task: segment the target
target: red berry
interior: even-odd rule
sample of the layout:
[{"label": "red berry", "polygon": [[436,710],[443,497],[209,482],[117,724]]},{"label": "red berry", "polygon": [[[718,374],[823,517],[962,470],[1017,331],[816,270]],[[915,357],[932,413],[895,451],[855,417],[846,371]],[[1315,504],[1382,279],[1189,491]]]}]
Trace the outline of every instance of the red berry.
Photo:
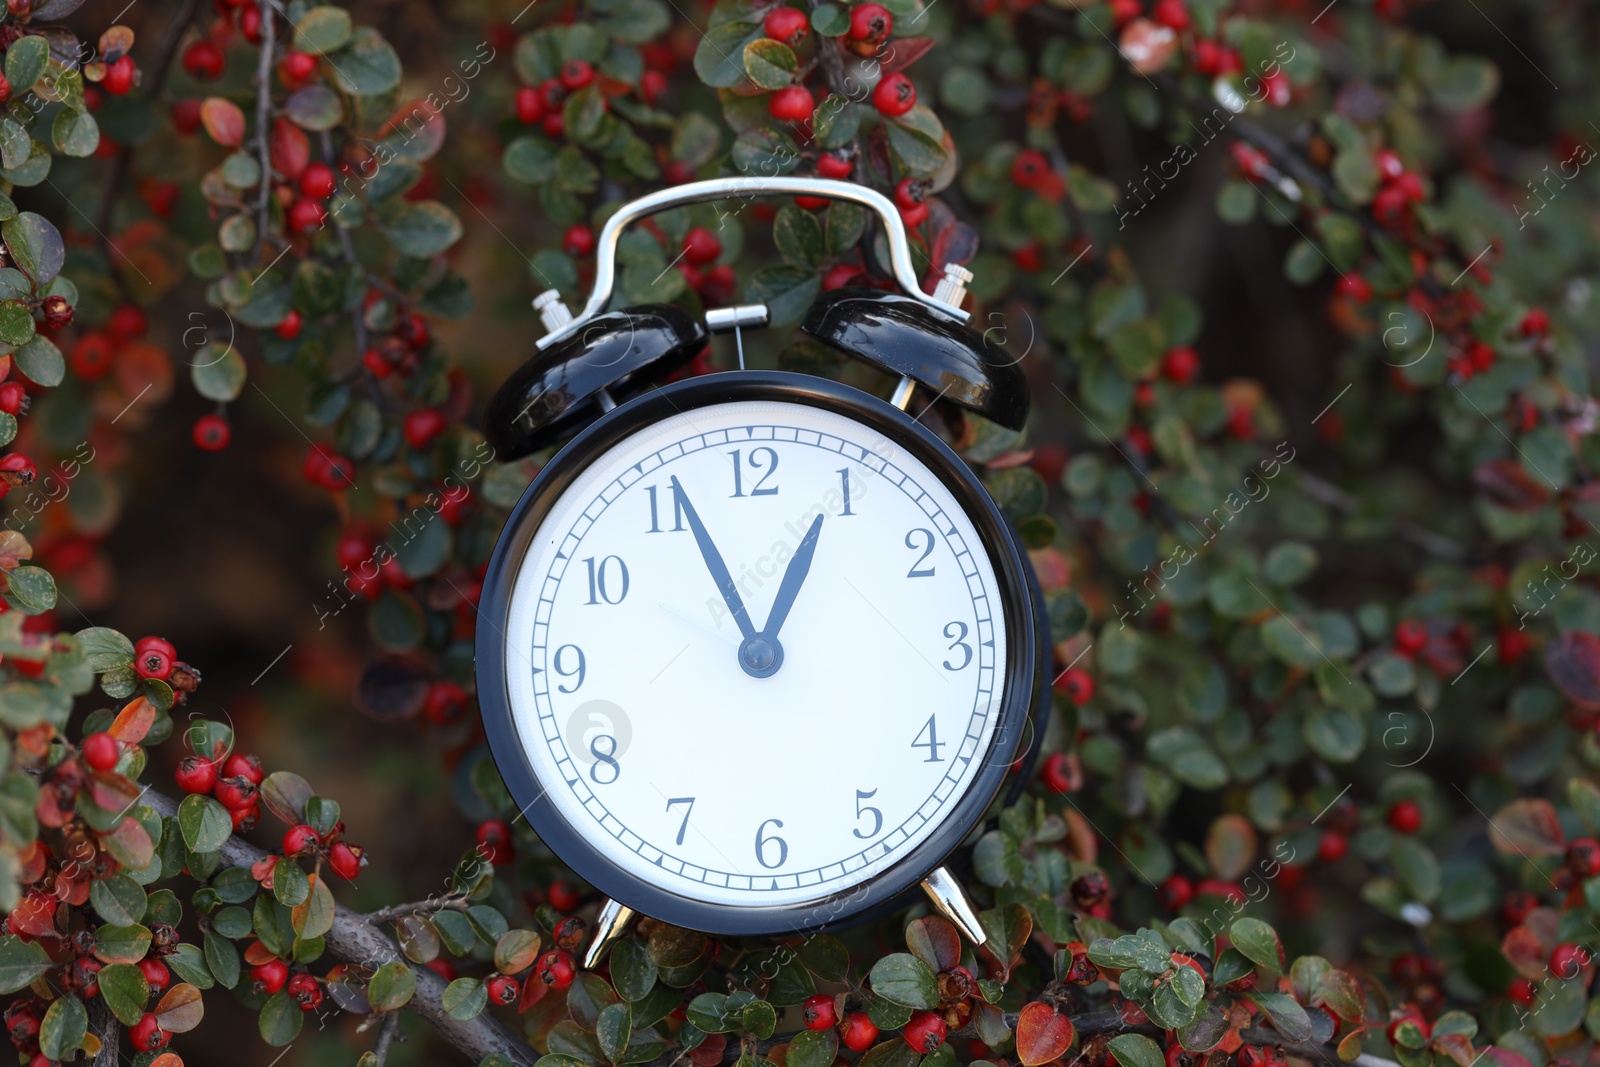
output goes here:
[{"label": "red berry", "polygon": [[497,975],[484,984],[490,1003],[503,1006],[515,1003],[520,995],[519,984],[515,978],[507,975]]},{"label": "red berry", "polygon": [[1530,649],[1531,642],[1527,634],[1521,630],[1506,625],[1500,628],[1497,635],[1497,656],[1500,663],[1506,666],[1514,666],[1524,658]]},{"label": "red berry", "polygon": [[1389,808],[1386,819],[1391,828],[1401,834],[1413,834],[1422,828],[1423,820],[1423,813],[1419,804],[1413,799],[1407,798],[1398,801]]},{"label": "red berry", "polygon": [[1115,26],[1120,29],[1123,25],[1140,16],[1143,10],[1138,0],[1111,0],[1111,10]]},{"label": "red berry", "polygon": [[291,229],[302,234],[314,232],[323,228],[327,213],[325,207],[317,200],[306,198],[296,200],[290,207],[288,214],[288,222]]},{"label": "red berry", "polygon": [[230,818],[235,832],[248,832],[254,829],[258,824],[260,815],[260,804],[253,801],[244,807],[229,809]]},{"label": "red berry", "polygon": [[1377,151],[1374,155],[1373,160],[1381,179],[1386,182],[1391,182],[1399,178],[1405,171],[1404,163],[1392,149],[1385,148]]},{"label": "red berry", "polygon": [[293,50],[285,54],[280,63],[280,75],[286,76],[285,80],[294,83],[302,83],[310,79],[316,71],[318,63],[317,57],[309,53]]},{"label": "red berry", "polygon": [[514,100],[515,112],[519,121],[526,125],[531,125],[542,120],[547,111],[543,93],[535,87],[524,86],[517,89]]},{"label": "red berry", "polygon": [[191,76],[201,81],[212,81],[221,76],[225,65],[225,59],[222,50],[210,40],[202,39],[190,45],[186,50],[183,57],[183,63],[186,70]]},{"label": "red berry", "polygon": [[106,67],[100,85],[103,90],[113,95],[123,95],[130,91],[133,86],[137,69],[131,57],[124,55]]},{"label": "red berry", "polygon": [[561,84],[569,91],[577,91],[586,87],[593,82],[595,75],[593,66],[587,61],[574,59],[564,64],[560,73]]},{"label": "red berry", "polygon": [[27,400],[26,388],[19,382],[11,381],[0,384],[0,411],[14,416],[19,414],[23,409]]},{"label": "red berry", "polygon": [[888,117],[897,117],[906,113],[917,103],[916,87],[904,73],[896,72],[881,79],[873,92],[872,100],[875,108],[882,114]]},{"label": "red berry", "polygon": [[702,266],[715,261],[722,253],[721,241],[706,227],[694,227],[687,232],[684,244],[684,257],[691,265]]},{"label": "red berry", "polygon": [[1195,894],[1192,882],[1183,875],[1174,874],[1161,883],[1159,891],[1163,901],[1170,910],[1179,911],[1192,900]]},{"label": "red berry", "polygon": [[165,680],[171,675],[173,664],[173,656],[160,649],[148,649],[137,653],[134,664],[136,671],[141,677]]},{"label": "red berry", "polygon": [[1372,287],[1365,277],[1359,274],[1354,273],[1341,276],[1335,287],[1335,293],[1357,304],[1364,304],[1372,297]]},{"label": "red berry", "polygon": [[1318,857],[1325,862],[1336,862],[1347,854],[1349,846],[1348,839],[1344,834],[1333,831],[1325,831],[1318,843]]},{"label": "red berry", "polygon": [[1180,33],[1189,28],[1191,21],[1189,13],[1181,0],[1158,0],[1150,13],[1154,21]]},{"label": "red berry", "polygon": [[301,972],[292,976],[286,986],[287,993],[298,1003],[302,1011],[313,1011],[321,1006],[324,996],[322,989],[315,977],[307,973]]},{"label": "red berry", "polygon": [[669,87],[668,78],[657,70],[646,70],[640,77],[639,87],[641,95],[647,104],[654,105],[665,95]]},{"label": "red berry", "polygon": [[922,1055],[930,1054],[944,1043],[947,1031],[945,1021],[939,1013],[932,1011],[921,1011],[914,1013],[902,1031],[905,1042],[914,1051]]},{"label": "red berry", "polygon": [[553,949],[540,957],[536,969],[537,978],[547,986],[555,990],[561,990],[570,986],[576,976],[576,966],[573,957],[566,951],[559,949]]},{"label": "red berry", "polygon": [[876,43],[888,36],[893,26],[893,18],[890,12],[880,4],[873,2],[855,4],[851,9],[848,36],[852,40]]},{"label": "red berry", "polygon": [[832,291],[849,285],[862,274],[862,269],[858,264],[850,263],[842,263],[829,268],[823,276],[822,287],[824,291]]},{"label": "red berry", "polygon": [[1067,756],[1062,753],[1052,753],[1045,761],[1040,773],[1041,781],[1048,790],[1059,795],[1075,791],[1077,776]]},{"label": "red berry", "polygon": [[99,771],[107,771],[115,766],[120,756],[120,747],[117,741],[106,732],[96,732],[84,738],[81,747],[84,760],[92,769]]},{"label": "red berry", "polygon": [[316,830],[308,825],[300,824],[292,827],[285,833],[282,843],[283,854],[287,857],[298,857],[312,852],[320,842],[320,838]]},{"label": "red berry", "polygon": [[415,312],[410,312],[399,319],[396,328],[397,334],[406,345],[414,350],[420,350],[427,346],[431,336],[427,321],[423,316]]},{"label": "red berry", "polygon": [[878,1035],[878,1029],[866,1012],[850,1012],[840,1024],[840,1041],[852,1051],[861,1052],[871,1047]]},{"label": "red berry", "polygon": [[547,113],[541,121],[541,128],[545,135],[552,138],[562,137],[565,133],[564,116],[560,109]]},{"label": "red berry", "polygon": [[192,429],[192,437],[195,445],[202,450],[214,452],[226,449],[231,440],[231,429],[225,418],[215,413],[201,416],[195,423]]},{"label": "red berry", "polygon": [[167,967],[159,960],[148,956],[139,961],[137,965],[142,973],[152,993],[159,993],[170,983],[170,973]]},{"label": "red berry", "polygon": [[288,966],[281,959],[273,958],[252,968],[250,973],[256,991],[268,995],[275,994],[283,988],[288,978]]},{"label": "red berry", "polygon": [[[480,824],[475,834],[480,853],[492,866],[503,866],[515,861],[515,852],[511,826],[503,819],[490,819]],[[573,909],[557,906],[558,911],[566,912]]]},{"label": "red berry", "polygon": [[801,122],[809,120],[814,110],[814,102],[810,92],[802,85],[791,85],[779,89],[771,94],[768,101],[769,111],[772,117],[780,121],[791,122]]},{"label": "red berry", "polygon": [[257,804],[258,791],[255,783],[241,776],[220,777],[214,785],[215,798],[226,808],[235,812],[247,811]]},{"label": "red berry", "polygon": [[274,328],[274,332],[281,338],[285,340],[293,340],[297,338],[302,329],[303,321],[299,312],[292,307]]},{"label": "red berry", "polygon": [[169,111],[175,128],[181,133],[186,135],[195,133],[201,127],[200,106],[200,101],[190,98],[184,98],[174,102]]},{"label": "red berry", "polygon": [[1547,335],[1550,329],[1550,320],[1547,312],[1540,308],[1535,307],[1530,309],[1524,316],[1520,324],[1519,331],[1524,336],[1537,337]]},{"label": "red berry", "polygon": [[551,884],[548,890],[548,896],[550,904],[556,911],[564,914],[573,912],[579,907],[581,900],[581,895],[571,883],[564,881],[558,881]]},{"label": "red berry", "polygon": [[244,6],[239,17],[239,30],[246,40],[252,44],[258,45],[262,42],[261,31],[261,12],[255,5]]},{"label": "red berry", "polygon": [[1236,1062],[1239,1067],[1271,1067],[1271,1060],[1267,1051],[1260,1046],[1250,1045],[1243,1045],[1236,1054]]},{"label": "red berry", "polygon": [[817,170],[819,176],[832,179],[848,179],[853,172],[854,166],[850,159],[831,153],[824,153],[818,157]]},{"label": "red berry", "polygon": [[1076,705],[1081,707],[1092,699],[1095,691],[1094,679],[1085,669],[1076,667],[1065,670],[1055,683],[1056,690],[1063,693]]},{"label": "red berry", "polygon": [[1593,837],[1576,838],[1568,844],[1565,857],[1567,865],[1578,875],[1584,879],[1600,875],[1600,841]]},{"label": "red berry", "polygon": [[1148,456],[1153,446],[1149,432],[1144,426],[1133,426],[1126,431],[1126,439],[1129,446],[1135,451],[1142,455]]},{"label": "red berry", "polygon": [[181,760],[174,774],[175,783],[187,793],[202,794],[210,793],[216,784],[218,776],[216,764],[212,761],[195,755],[188,755]]},{"label": "red berry", "polygon": [[1507,996],[1514,1002],[1525,1007],[1530,1007],[1536,1002],[1538,994],[1536,986],[1532,981],[1524,977],[1517,977],[1512,980],[1507,990]]},{"label": "red berry", "polygon": [[121,304],[114,310],[108,322],[108,330],[116,341],[124,343],[143,336],[148,330],[148,318],[145,313],[137,304]]},{"label": "red berry", "polygon": [[1589,962],[1589,955],[1580,945],[1564,943],[1557,946],[1550,956],[1549,963],[1549,970],[1559,978],[1566,980],[1576,977]]},{"label": "red berry", "polygon": [[170,1034],[162,1029],[156,1016],[151,1013],[146,1013],[128,1031],[129,1040],[135,1049],[141,1052],[150,1052],[158,1050],[166,1046],[170,1039]]},{"label": "red berry", "polygon": [[585,258],[593,253],[595,245],[595,237],[591,228],[585,225],[579,224],[571,227],[567,230],[563,238],[563,249],[570,256],[577,258]]},{"label": "red berry", "polygon": [[336,175],[331,167],[321,161],[309,163],[301,173],[299,180],[299,187],[304,196],[318,200],[326,199],[332,195],[336,188]]},{"label": "red berry", "polygon": [[793,7],[784,6],[776,8],[767,15],[763,24],[764,33],[767,37],[781,42],[792,47],[801,43],[809,33],[809,20],[806,14]]},{"label": "red berry", "polygon": [[832,1028],[838,1022],[833,996],[818,993],[807,998],[802,1003],[802,1015],[804,1024],[809,1030],[820,1031]]},{"label": "red berry", "polygon": [[464,712],[469,699],[466,690],[456,683],[446,680],[437,680],[430,686],[425,703],[425,713],[430,721],[438,725],[445,725],[455,722]]},{"label": "red berry", "polygon": [[1039,185],[1050,172],[1050,164],[1044,153],[1034,149],[1023,149],[1014,157],[1010,169],[1010,176],[1013,183],[1022,188],[1030,189]]},{"label": "red berry", "polygon": [[1413,619],[1404,619],[1397,624],[1394,630],[1393,639],[1398,651],[1403,655],[1410,656],[1420,651],[1427,644],[1427,628],[1421,621]]},{"label": "red berry", "polygon": [[408,442],[414,449],[424,449],[447,428],[447,421],[440,412],[432,408],[423,408],[408,413],[404,420],[403,431]]},{"label": "red berry", "polygon": [[222,775],[226,777],[242,777],[256,785],[260,785],[266,776],[260,758],[252,754],[235,753],[227,758],[223,766]]},{"label": "red berry", "polygon": [[41,304],[41,311],[44,317],[45,324],[51,331],[58,331],[71,324],[73,317],[73,306],[61,295],[52,295],[45,298]]},{"label": "red berry", "polygon": [[329,848],[328,861],[329,867],[337,875],[347,881],[353,881],[359,873],[362,865],[363,851],[357,846],[351,846],[339,840]]},{"label": "red berry", "polygon": [[1192,347],[1182,346],[1169,350],[1163,358],[1162,370],[1165,377],[1176,384],[1187,385],[1196,380],[1199,374],[1200,362],[1198,355]]}]

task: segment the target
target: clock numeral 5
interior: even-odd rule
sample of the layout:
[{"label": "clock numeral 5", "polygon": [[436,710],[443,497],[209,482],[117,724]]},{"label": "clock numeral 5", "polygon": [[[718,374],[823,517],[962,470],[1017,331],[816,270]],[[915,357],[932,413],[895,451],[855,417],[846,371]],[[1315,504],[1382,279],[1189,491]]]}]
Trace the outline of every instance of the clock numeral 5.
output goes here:
[{"label": "clock numeral 5", "polygon": [[731,454],[733,458],[735,490],[731,497],[775,495],[779,492],[777,486],[765,487],[767,481],[776,470],[779,462],[778,454],[772,448],[763,446],[750,450],[748,464],[753,473],[761,473],[760,478],[746,495],[743,485],[743,468],[745,461],[741,458],[741,450],[733,450]]},{"label": "clock numeral 5", "polygon": [[952,639],[952,643],[948,646],[948,650],[953,651],[959,648],[963,654],[962,661],[958,664],[952,664],[948,659],[943,662],[944,669],[952,671],[959,671],[965,669],[972,661],[974,656],[972,647],[965,640],[969,631],[968,625],[960,621],[954,621],[945,626],[943,631],[944,637]]},{"label": "clock numeral 5", "polygon": [[861,801],[875,796],[877,789],[868,791],[856,790],[856,807],[858,820],[863,815],[870,813],[873,820],[872,828],[867,833],[858,828],[853,830],[853,834],[858,838],[866,840],[876,837],[882,828],[883,818],[881,810],[873,806],[862,807]]},{"label": "clock numeral 5", "polygon": [[[587,557],[582,562],[587,566],[588,584],[588,598],[585,605],[596,605],[602,602],[612,605],[620,604],[627,595],[630,580],[626,564],[618,555],[605,556],[597,565],[594,557]],[[615,568],[610,567],[615,562]],[[613,582],[619,583],[614,587]],[[612,579],[614,573],[617,577]]]},{"label": "clock numeral 5", "polygon": [[680,828],[676,836],[676,845],[683,846],[688,821],[692,813],[693,806],[696,798],[692,797],[682,797],[678,798],[669,798],[665,809],[670,812],[673,805],[682,804],[687,805]]},{"label": "clock numeral 5", "polygon": [[[608,734],[601,734],[590,740],[589,751],[596,761],[590,768],[589,775],[592,781],[599,785],[608,785],[617,781],[620,776],[620,763],[614,758],[617,750],[617,738]],[[608,742],[606,752],[600,751],[600,742]],[[602,777],[601,767],[607,768],[606,776]]]},{"label": "clock numeral 5", "polygon": [[935,567],[931,566],[924,568],[920,566],[934,551],[936,540],[933,531],[925,528],[916,528],[907,533],[904,542],[907,548],[918,550],[919,546],[916,542],[920,540],[924,542],[921,546],[921,554],[907,573],[908,578],[930,577],[935,575]]},{"label": "clock numeral 5", "polygon": [[[932,763],[945,762],[938,752],[945,745],[937,740],[936,719],[935,715],[930,715],[926,723],[916,736],[911,747],[916,748],[926,748],[929,752],[928,758],[922,762]],[[925,734],[927,738],[926,742],[921,739]]]},{"label": "clock numeral 5", "polygon": [[[755,839],[755,855],[759,863],[765,868],[774,869],[781,867],[786,861],[788,853],[787,843],[781,838],[776,836],[764,836],[767,826],[783,827],[783,822],[776,818],[767,820],[759,826]],[[778,857],[774,862],[768,862],[766,854],[768,845],[777,845]]]},{"label": "clock numeral 5", "polygon": [[[576,680],[569,689],[566,685],[557,685],[558,692],[568,694],[576,692],[583,685],[586,675],[586,658],[581,648],[573,644],[567,644],[557,648],[552,658],[551,667],[557,675],[564,678],[576,676]],[[569,650],[576,654],[577,664],[571,669],[563,669],[563,654]]]}]

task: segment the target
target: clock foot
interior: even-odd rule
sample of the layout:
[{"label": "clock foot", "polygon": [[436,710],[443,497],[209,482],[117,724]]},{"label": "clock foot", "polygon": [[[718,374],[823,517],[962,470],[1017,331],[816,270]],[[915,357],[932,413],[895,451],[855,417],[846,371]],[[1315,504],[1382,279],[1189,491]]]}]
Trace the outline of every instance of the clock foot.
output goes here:
[{"label": "clock foot", "polygon": [[920,884],[942,915],[948,919],[975,945],[982,946],[987,938],[973,905],[958,881],[944,866],[932,871]]},{"label": "clock foot", "polygon": [[613,943],[621,937],[636,914],[634,910],[612,899],[607,899],[595,921],[592,941],[583,958],[582,967],[586,970],[593,969]]}]

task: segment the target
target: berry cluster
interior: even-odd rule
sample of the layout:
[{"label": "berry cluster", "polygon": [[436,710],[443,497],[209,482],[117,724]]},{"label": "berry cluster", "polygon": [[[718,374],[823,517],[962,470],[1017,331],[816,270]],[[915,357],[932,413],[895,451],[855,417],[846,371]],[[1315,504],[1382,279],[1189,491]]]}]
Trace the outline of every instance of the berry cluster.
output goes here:
[{"label": "berry cluster", "polygon": [[[538,124],[548,137],[562,137],[565,132],[565,102],[570,96],[596,83],[597,73],[592,64],[585,60],[573,59],[563,64],[557,76],[546,79],[538,86],[520,86],[514,96],[514,111],[519,121],[526,125]],[[607,95],[620,95],[628,91],[628,86],[607,80],[598,96],[603,108],[608,108]],[[649,104],[651,94],[641,85],[640,91]]]}]

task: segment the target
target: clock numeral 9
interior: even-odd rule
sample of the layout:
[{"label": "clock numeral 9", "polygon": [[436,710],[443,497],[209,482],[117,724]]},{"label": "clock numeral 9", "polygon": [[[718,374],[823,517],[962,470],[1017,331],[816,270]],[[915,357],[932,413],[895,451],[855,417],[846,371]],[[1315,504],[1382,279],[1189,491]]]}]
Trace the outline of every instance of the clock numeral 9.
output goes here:
[{"label": "clock numeral 9", "polygon": [[[602,602],[612,605],[620,604],[627,595],[630,580],[626,565],[620,557],[613,555],[606,557],[596,565],[595,557],[587,557],[583,561],[587,568],[589,597],[585,605],[596,605]],[[619,576],[614,580],[620,584],[614,591],[611,577],[614,573]],[[615,569],[610,566],[614,561]]]},{"label": "clock numeral 9", "polygon": [[746,494],[743,487],[743,462],[740,450],[733,450],[731,454],[733,458],[735,490],[731,497],[777,495],[778,486],[764,487],[767,480],[775,472],[779,462],[778,454],[771,447],[760,447],[751,450],[748,460],[748,464],[752,472],[762,474],[753,488]]},{"label": "clock numeral 9", "polygon": [[[911,747],[916,748],[926,748],[929,752],[928,758],[922,762],[931,763],[945,762],[938,752],[945,745],[937,740],[936,719],[935,715],[930,715],[926,723],[916,736]],[[927,738],[926,742],[921,739],[925,734]]]},{"label": "clock numeral 9", "polygon": [[972,647],[965,640],[969,631],[968,625],[960,621],[954,621],[945,626],[943,631],[944,637],[952,639],[952,643],[948,646],[948,650],[952,651],[959,648],[963,654],[963,660],[958,664],[952,664],[948,659],[943,662],[944,668],[951,671],[959,671],[965,669],[972,661],[974,656]]},{"label": "clock numeral 9", "polygon": [[[568,694],[576,692],[583,685],[586,675],[586,658],[581,648],[573,644],[568,644],[557,647],[551,662],[552,670],[562,678],[571,678],[576,676],[576,680],[570,688],[564,685],[557,685],[558,692]],[[563,654],[570,649],[577,657],[576,665],[571,669],[563,669]]]},{"label": "clock numeral 9", "polygon": [[[764,836],[767,826],[783,827],[783,822],[778,819],[768,819],[759,826],[755,839],[755,855],[759,863],[765,868],[774,869],[781,867],[786,861],[788,853],[787,843],[781,838],[776,836]],[[776,844],[779,855],[774,862],[768,862],[766,854],[769,846]]]},{"label": "clock numeral 9", "polygon": [[858,820],[861,816],[870,813],[873,823],[870,831],[864,833],[860,828],[853,829],[853,835],[860,839],[869,840],[877,836],[882,829],[883,819],[881,810],[872,806],[862,807],[861,801],[875,796],[877,789],[868,791],[856,790],[856,808]]},{"label": "clock numeral 9", "polygon": [[[592,739],[589,746],[589,751],[596,761],[590,768],[589,775],[592,781],[599,785],[608,785],[617,781],[620,776],[620,763],[614,758],[617,750],[617,740],[613,735],[601,734]],[[608,742],[607,750],[603,752],[599,749],[601,742]],[[609,768],[605,776],[601,776],[601,767]]]},{"label": "clock numeral 9", "polygon": [[907,548],[918,550],[920,546],[916,543],[919,539],[924,542],[921,546],[921,554],[907,573],[908,578],[930,577],[935,575],[935,567],[931,566],[924,568],[920,566],[934,551],[936,540],[933,531],[925,528],[916,528],[907,533],[904,542]]}]

